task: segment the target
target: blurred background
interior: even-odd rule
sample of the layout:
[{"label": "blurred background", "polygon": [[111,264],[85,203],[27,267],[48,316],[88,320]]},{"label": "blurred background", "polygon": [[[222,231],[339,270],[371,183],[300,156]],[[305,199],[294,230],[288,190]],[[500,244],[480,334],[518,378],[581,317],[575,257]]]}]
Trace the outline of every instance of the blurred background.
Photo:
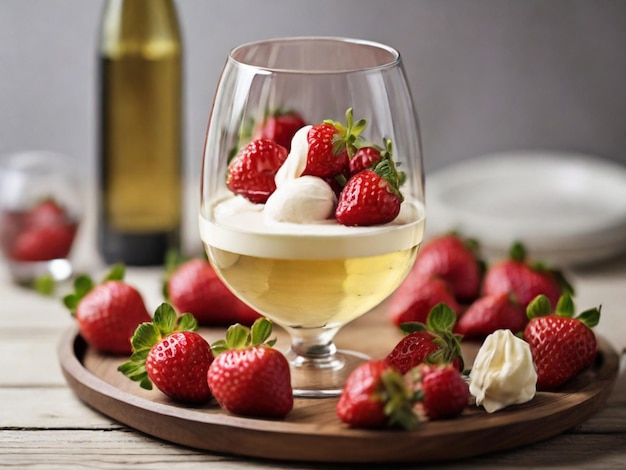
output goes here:
[{"label": "blurred background", "polygon": [[[427,173],[461,160],[495,152],[519,149],[546,149],[585,153],[626,165],[626,1],[620,0],[341,0],[177,0],[185,50],[185,167],[190,187],[197,184],[205,132],[213,96],[227,51],[240,43],[276,36],[321,35],[357,37],[386,43],[401,50],[421,124],[425,168]],[[46,149],[71,156],[88,182],[96,179],[97,98],[97,45],[103,0],[0,0],[0,155],[30,149]],[[189,201],[187,217],[195,221],[195,188]]]}]

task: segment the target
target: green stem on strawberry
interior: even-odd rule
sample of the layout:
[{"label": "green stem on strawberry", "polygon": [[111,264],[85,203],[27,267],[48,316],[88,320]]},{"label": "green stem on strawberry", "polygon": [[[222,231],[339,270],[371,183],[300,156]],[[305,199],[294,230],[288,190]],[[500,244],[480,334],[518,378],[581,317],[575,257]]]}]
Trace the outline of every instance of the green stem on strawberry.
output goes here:
[{"label": "green stem on strawberry", "polygon": [[32,284],[32,288],[37,292],[42,295],[47,296],[52,296],[56,288],[56,282],[53,276],[48,274],[44,274],[46,275],[39,276],[35,278]]},{"label": "green stem on strawberry", "polygon": [[[590,328],[596,327],[599,322],[601,313],[601,306],[589,309],[584,311],[575,317],[575,306],[570,294],[566,292],[560,298],[554,310],[554,315],[569,318],[575,318]],[[545,316],[552,314],[552,307],[548,298],[544,295],[540,294],[531,301],[527,308],[527,315],[529,319]]]},{"label": "green stem on strawberry", "polygon": [[132,348],[132,354],[130,360],[119,366],[118,370],[132,380],[139,382],[141,387],[148,390],[152,390],[152,383],[146,371],[146,360],[150,351],[154,345],[170,334],[176,331],[195,331],[199,328],[195,317],[188,313],[178,316],[172,306],[166,303],[162,303],[156,310],[151,322],[145,322],[140,324],[137,328],[131,340]]},{"label": "green stem on strawberry", "polygon": [[456,320],[456,313],[445,303],[441,302],[433,307],[429,313],[425,324],[420,322],[407,322],[400,325],[401,330],[407,334],[418,331],[424,331],[429,332],[434,335],[433,342],[439,346],[438,350],[431,353],[427,358],[427,363],[450,364],[457,358],[460,362],[460,370],[464,369],[461,346],[461,342],[462,336],[454,333],[453,331]]},{"label": "green stem on strawberry", "polygon": [[387,424],[391,427],[397,426],[411,431],[419,426],[419,420],[413,410],[413,398],[412,394],[408,388],[404,379],[397,371],[391,369],[383,372],[381,376],[382,388],[379,392],[378,399],[385,404],[384,408],[384,412],[388,419]]},{"label": "green stem on strawberry", "polygon": [[250,328],[238,323],[230,326],[227,330],[225,339],[218,340],[212,343],[211,348],[215,355],[228,350],[235,349],[243,349],[264,344],[268,346],[272,346],[276,343],[276,339],[268,340],[272,332],[272,325],[271,321],[263,317],[261,317],[254,322]]},{"label": "green stem on strawberry", "polygon": [[373,168],[374,171],[389,182],[392,192],[400,198],[400,203],[404,200],[403,196],[399,189],[406,179],[404,172],[398,172],[397,167],[393,159],[392,146],[391,140],[384,138],[385,149],[381,154],[381,159]]},{"label": "green stem on strawberry", "polygon": [[[80,275],[75,279],[73,284],[74,292],[63,297],[63,303],[70,311],[73,316],[76,314],[76,308],[85,295],[95,287],[95,283],[91,277],[87,275]],[[125,276],[125,265],[120,263],[119,263],[112,266],[109,272],[107,273],[102,282],[105,282],[111,280],[117,280],[122,281]]]},{"label": "green stem on strawberry", "polygon": [[345,117],[345,125],[337,121],[329,120],[324,120],[323,122],[334,126],[338,131],[333,138],[333,151],[336,155],[340,154],[345,147],[349,157],[351,158],[357,150],[357,140],[360,139],[360,135],[366,127],[367,123],[366,119],[361,119],[356,122],[353,122],[353,108],[348,108]]}]

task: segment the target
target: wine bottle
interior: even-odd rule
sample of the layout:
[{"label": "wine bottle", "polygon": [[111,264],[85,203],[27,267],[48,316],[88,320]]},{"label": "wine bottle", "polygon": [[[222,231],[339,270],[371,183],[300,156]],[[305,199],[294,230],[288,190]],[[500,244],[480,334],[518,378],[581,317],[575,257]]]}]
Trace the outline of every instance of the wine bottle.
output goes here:
[{"label": "wine bottle", "polygon": [[182,201],[182,47],[176,9],[173,0],[107,0],[102,18],[99,54],[100,106],[98,243],[100,254],[106,263],[123,262],[128,265],[146,266],[163,264],[166,251],[179,248]]}]

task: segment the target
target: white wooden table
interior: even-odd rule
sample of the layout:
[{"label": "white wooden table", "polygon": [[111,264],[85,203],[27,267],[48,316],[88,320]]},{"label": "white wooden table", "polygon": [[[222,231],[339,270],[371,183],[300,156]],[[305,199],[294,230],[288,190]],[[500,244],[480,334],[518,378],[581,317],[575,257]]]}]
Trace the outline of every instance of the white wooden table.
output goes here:
[{"label": "white wooden table", "polygon": [[[168,469],[177,464],[186,469],[211,467],[229,469],[274,468],[316,468],[312,465],[261,461],[226,455],[215,455],[160,441],[122,425],[91,409],[77,399],[66,384],[60,369],[57,356],[57,345],[64,331],[74,323],[58,298],[47,298],[33,292],[16,287],[9,282],[5,267],[0,260],[0,394],[0,467],[24,468],[140,468]],[[626,467],[626,362],[622,356],[620,373],[616,386],[605,407],[585,423],[553,439],[516,450],[449,464],[445,468],[484,468],[537,467],[601,469]],[[620,352],[626,347],[626,256],[599,265],[567,272],[577,288],[576,302],[580,309],[602,304],[602,319],[596,330]],[[137,286],[144,295],[149,309],[153,310],[161,301],[161,269],[129,268],[126,279]],[[333,468],[328,465],[321,465],[317,468]]]}]

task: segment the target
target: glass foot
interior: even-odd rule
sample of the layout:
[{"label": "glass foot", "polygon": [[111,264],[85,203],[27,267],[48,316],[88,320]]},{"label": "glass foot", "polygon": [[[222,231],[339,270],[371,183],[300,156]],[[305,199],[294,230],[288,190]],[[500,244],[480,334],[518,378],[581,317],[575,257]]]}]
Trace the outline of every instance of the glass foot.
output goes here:
[{"label": "glass foot", "polygon": [[66,280],[72,275],[73,270],[70,261],[66,259],[55,259],[47,261],[23,262],[10,261],[8,264],[10,274],[14,282],[20,285],[30,285],[33,281],[39,277],[46,275],[50,276],[54,280],[58,282]]},{"label": "glass foot", "polygon": [[294,397],[322,398],[340,396],[349,374],[358,366],[371,358],[366,355],[355,351],[339,350],[328,356],[304,356],[297,354],[291,347],[285,354],[291,366],[291,378]]}]

